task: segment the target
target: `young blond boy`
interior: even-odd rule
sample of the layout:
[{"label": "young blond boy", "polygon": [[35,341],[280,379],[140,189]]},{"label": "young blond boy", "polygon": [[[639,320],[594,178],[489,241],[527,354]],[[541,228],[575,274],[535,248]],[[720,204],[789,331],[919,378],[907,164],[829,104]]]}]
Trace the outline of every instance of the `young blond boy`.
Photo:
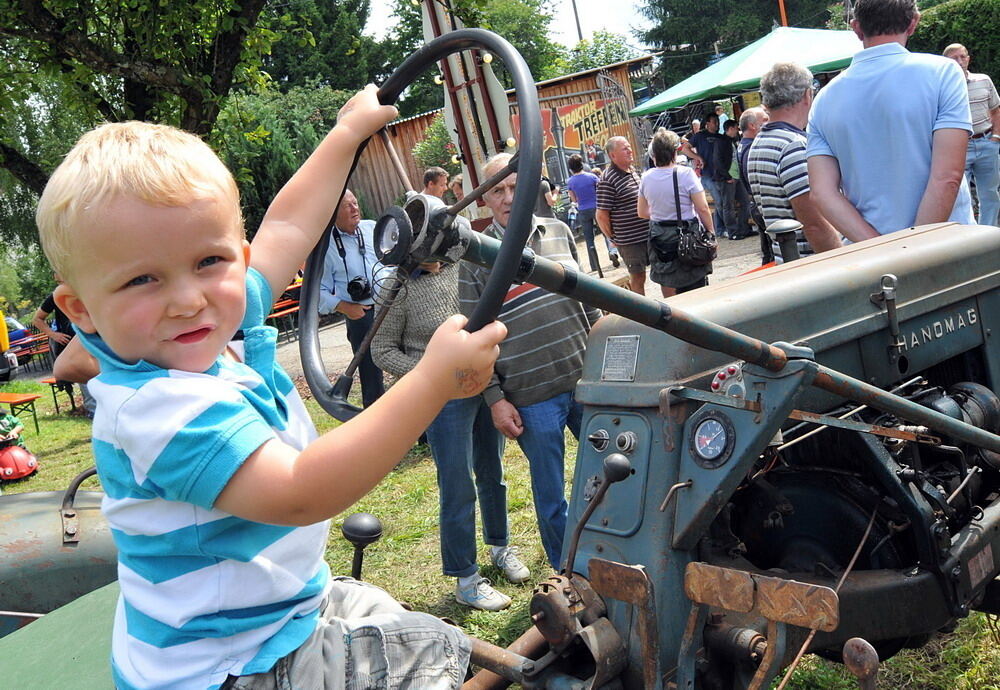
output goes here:
[{"label": "young blond boy", "polygon": [[457,316],[439,327],[418,367],[358,418],[318,438],[291,381],[275,363],[275,331],[262,325],[274,297],[281,293],[325,228],[358,145],[397,114],[393,107],[379,105],[371,85],[343,107],[337,125],[274,199],[251,246],[244,239],[237,189],[231,175],[206,145],[193,136],[168,127],[136,123],[105,125],[83,136],[52,177],[40,201],[37,218],[45,252],[65,282],[56,289],[55,301],[74,323],[84,347],[100,362],[101,373],[91,384],[98,404],[93,426],[93,446],[106,497],[103,508],[118,546],[121,595],[114,623],[112,666],[117,687],[358,688],[459,686],[468,662],[469,642],[461,632],[426,614],[406,612],[378,588],[331,577],[323,559],[329,519],[357,501],[394,466],[448,399],[478,394],[486,385],[505,329],[497,322],[470,336]]}]

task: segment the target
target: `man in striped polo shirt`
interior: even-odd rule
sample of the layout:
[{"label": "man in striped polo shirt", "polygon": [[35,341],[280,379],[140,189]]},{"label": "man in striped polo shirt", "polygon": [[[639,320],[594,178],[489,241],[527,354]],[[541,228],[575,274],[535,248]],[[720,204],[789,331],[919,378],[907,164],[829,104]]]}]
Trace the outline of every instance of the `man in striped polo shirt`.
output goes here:
[{"label": "man in striped polo shirt", "polygon": [[970,53],[962,44],[954,43],[945,48],[943,55],[956,61],[965,73],[968,92],[973,133],[970,138],[965,160],[965,175],[970,184],[975,180],[976,192],[979,202],[978,224],[996,226],[1000,212],[1000,97],[989,75],[969,72]]},{"label": "man in striped polo shirt", "polygon": [[[565,428],[578,437],[581,419],[581,408],[573,398],[573,391],[581,374],[587,335],[601,313],[574,300],[551,293],[528,283],[510,286],[497,318],[507,326],[508,335],[501,345],[494,376],[482,395],[490,407],[494,425],[509,439],[516,439],[529,462],[535,510],[544,549],[552,568],[559,570],[568,507],[564,489]],[[579,271],[575,241],[569,228],[557,219],[536,218],[526,245],[535,253]],[[483,200],[493,213],[493,222],[483,233],[498,239],[503,237],[510,214],[517,177],[515,172],[485,193]],[[469,316],[479,300],[490,270],[462,261],[459,282],[460,311]],[[486,178],[494,175],[510,161],[510,154],[499,154],[486,163],[483,173]]]},{"label": "man in striped polo shirt", "polygon": [[637,215],[637,202],[640,177],[633,167],[634,157],[630,142],[624,137],[616,136],[608,139],[605,149],[611,162],[599,180],[597,188],[597,208],[595,217],[602,232],[615,243],[628,271],[630,290],[643,295],[646,276],[646,268],[649,264],[647,245],[649,236],[649,222]]},{"label": "man in striped polo shirt", "polygon": [[[766,228],[780,219],[796,219],[804,226],[797,234],[799,252],[802,256],[840,247],[840,235],[823,216],[811,195],[805,152],[806,142],[805,128],[813,97],[812,76],[808,69],[794,63],[777,63],[761,79],[761,98],[769,114],[769,121],[754,139],[747,158],[747,176],[755,201],[763,216]],[[775,260],[781,262],[780,250],[776,243],[772,243]]]}]

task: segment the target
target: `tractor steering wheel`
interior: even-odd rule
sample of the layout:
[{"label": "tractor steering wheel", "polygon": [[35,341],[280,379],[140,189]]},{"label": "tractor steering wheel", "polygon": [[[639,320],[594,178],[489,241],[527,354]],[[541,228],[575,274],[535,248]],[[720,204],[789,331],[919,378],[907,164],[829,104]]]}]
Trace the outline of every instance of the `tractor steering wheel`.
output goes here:
[{"label": "tractor steering wheel", "polygon": [[[428,68],[452,54],[474,48],[487,49],[502,60],[512,79],[520,118],[518,154],[508,166],[508,170],[519,174],[510,217],[499,254],[477,305],[466,328],[471,332],[494,320],[519,266],[523,249],[531,230],[531,221],[541,175],[542,157],[541,115],[534,81],[523,58],[506,40],[495,34],[481,29],[463,29],[443,35],[426,44],[403,62],[379,89],[378,98],[382,104],[393,104],[406,87]],[[300,311],[300,355],[306,380],[316,400],[327,413],[344,422],[361,411],[346,401],[352,378],[343,376],[332,386],[320,354],[318,327],[319,287],[330,237],[328,230],[323,235],[307,260]],[[493,185],[487,180],[465,197],[481,197]],[[358,148],[352,167],[353,172],[368,141]],[[445,230],[456,213],[449,213],[453,217],[444,221]],[[447,214],[451,209],[438,209],[437,214]],[[379,308],[384,310],[392,306],[390,301]]]}]

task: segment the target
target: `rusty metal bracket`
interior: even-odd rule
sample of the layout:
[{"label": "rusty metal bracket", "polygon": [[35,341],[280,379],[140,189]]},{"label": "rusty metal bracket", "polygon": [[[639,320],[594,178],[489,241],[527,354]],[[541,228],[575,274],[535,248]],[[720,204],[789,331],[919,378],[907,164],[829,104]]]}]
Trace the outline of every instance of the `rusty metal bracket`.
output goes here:
[{"label": "rusty metal bracket", "polygon": [[703,632],[708,614],[708,605],[693,603],[684,630],[679,649],[675,680],[671,685],[671,690],[694,690],[695,688],[697,654],[701,646],[698,642],[698,636]]},{"label": "rusty metal bracket", "polygon": [[941,444],[941,438],[908,430],[887,427],[855,421],[845,418],[834,417],[800,410],[792,410],[787,418],[828,426],[886,437],[938,446]]},{"label": "rusty metal bracket", "polygon": [[[759,400],[749,400],[720,393],[714,393],[683,386],[673,386],[663,390],[682,399],[713,403],[720,406],[745,410],[757,413],[761,412],[761,404]],[[661,390],[661,406],[663,393]]]},{"label": "rusty metal bracket", "polygon": [[674,423],[672,415],[671,402],[671,397],[673,389],[668,387],[661,390],[659,394],[659,411],[664,420],[663,439],[664,451],[671,452],[675,450],[675,442]]},{"label": "rusty metal bracket", "polygon": [[754,612],[770,620],[809,629],[815,628],[827,632],[835,630],[839,624],[839,597],[831,588],[792,580],[694,562],[687,565],[685,576],[685,593],[692,602],[744,613]]},{"label": "rusty metal bracket", "polygon": [[774,679],[780,670],[780,666],[785,649],[786,639],[786,625],[773,620],[768,620],[767,633],[767,645],[764,656],[746,690],[762,690]]},{"label": "rusty metal bracket", "polygon": [[643,687],[651,690],[655,690],[661,687],[660,681],[661,675],[658,668],[659,646],[655,599],[653,585],[643,566],[628,565],[596,558],[591,558],[588,564],[589,579],[594,590],[603,597],[610,598],[630,604],[636,610],[639,619],[638,632],[643,661]]}]

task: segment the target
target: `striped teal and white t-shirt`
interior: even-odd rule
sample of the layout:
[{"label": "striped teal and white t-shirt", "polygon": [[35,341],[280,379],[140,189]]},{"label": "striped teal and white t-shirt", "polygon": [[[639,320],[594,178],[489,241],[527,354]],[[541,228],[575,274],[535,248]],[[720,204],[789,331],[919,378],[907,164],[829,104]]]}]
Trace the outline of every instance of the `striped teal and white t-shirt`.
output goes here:
[{"label": "striped teal and white t-shirt", "polygon": [[242,363],[220,358],[207,373],[194,373],[162,369],[143,361],[131,365],[122,361],[95,335],[81,334],[85,347],[100,360],[102,373],[88,385],[98,403],[93,425],[93,449],[106,497],[102,507],[118,547],[121,594],[115,616],[112,658],[115,683],[120,688],[215,688],[229,676],[263,672],[302,644],[313,631],[330,576],[323,557],[328,531],[328,522],[298,528],[254,523],[214,509],[214,502],[246,458],[269,439],[277,438],[300,450],[317,436],[291,380],[275,363],[275,330],[262,325],[272,298],[264,277],[252,269],[247,277],[247,313],[242,325],[243,339],[230,343]]}]

